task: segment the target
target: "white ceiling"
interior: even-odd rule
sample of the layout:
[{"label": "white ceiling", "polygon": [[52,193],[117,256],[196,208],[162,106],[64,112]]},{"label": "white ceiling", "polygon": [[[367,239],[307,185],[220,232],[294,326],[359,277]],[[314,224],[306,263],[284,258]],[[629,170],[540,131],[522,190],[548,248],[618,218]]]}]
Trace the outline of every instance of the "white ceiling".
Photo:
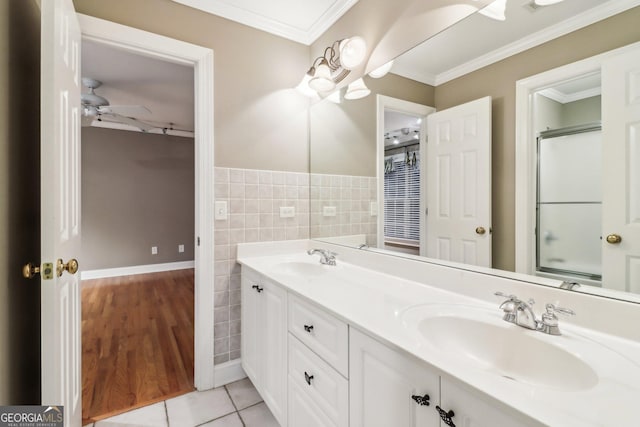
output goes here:
[{"label": "white ceiling", "polygon": [[[82,76],[102,81],[103,85],[96,90],[96,94],[107,98],[111,105],[143,105],[152,112],[150,114],[138,115],[135,118],[160,127],[170,127],[173,123],[173,128],[192,132],[194,128],[194,72],[193,68],[124,51],[104,44],[83,40],[82,47]],[[83,88],[84,93],[88,90]]]},{"label": "white ceiling", "polygon": [[173,0],[173,1],[259,29],[309,46],[359,0],[217,0]]},{"label": "white ceiling", "polygon": [[497,21],[477,13],[442,32],[397,58],[391,72],[431,85],[438,85],[565,34],[640,4],[640,0],[567,0],[550,6],[531,8],[532,0],[507,0],[506,21]]}]

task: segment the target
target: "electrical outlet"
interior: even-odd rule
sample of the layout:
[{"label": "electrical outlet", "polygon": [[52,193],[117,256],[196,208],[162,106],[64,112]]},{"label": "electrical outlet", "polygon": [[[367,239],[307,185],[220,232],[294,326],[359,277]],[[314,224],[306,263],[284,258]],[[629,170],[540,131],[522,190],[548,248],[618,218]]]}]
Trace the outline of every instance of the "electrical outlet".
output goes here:
[{"label": "electrical outlet", "polygon": [[295,217],[295,208],[293,207],[280,207],[280,218],[290,218]]},{"label": "electrical outlet", "polygon": [[179,246],[178,244],[178,251],[179,253],[183,253],[185,251],[184,246],[184,244],[180,244]]},{"label": "electrical outlet", "polygon": [[323,209],[323,216],[326,217],[335,217],[337,213],[337,208],[334,206],[324,206]]},{"label": "electrical outlet", "polygon": [[377,202],[373,201],[371,201],[370,204],[370,215],[373,216],[377,216],[378,214],[378,206]]},{"label": "electrical outlet", "polygon": [[214,215],[214,219],[217,220],[226,220],[228,215],[227,202],[225,201],[217,201],[215,202],[214,211],[215,211]]},{"label": "electrical outlet", "polygon": [[151,249],[151,254],[153,255],[157,255],[158,253],[158,247],[156,246],[152,246]]}]

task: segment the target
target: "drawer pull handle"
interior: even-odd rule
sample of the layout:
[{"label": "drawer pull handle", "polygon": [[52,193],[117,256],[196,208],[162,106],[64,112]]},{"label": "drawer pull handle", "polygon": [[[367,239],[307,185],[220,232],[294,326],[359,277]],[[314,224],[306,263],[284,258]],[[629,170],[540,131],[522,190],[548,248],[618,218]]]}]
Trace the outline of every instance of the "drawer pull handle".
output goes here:
[{"label": "drawer pull handle", "polygon": [[304,330],[309,333],[311,333],[314,328],[314,326],[312,325],[304,325]]},{"label": "drawer pull handle", "polygon": [[448,410],[450,411],[446,412],[441,408],[438,406],[436,406],[436,410],[437,410],[443,422],[448,426],[452,427],[456,427],[452,419],[455,415],[453,410]]},{"label": "drawer pull handle", "polygon": [[305,380],[308,385],[311,385],[311,380],[315,378],[314,377],[313,375],[309,375],[305,370],[304,374],[305,376]]},{"label": "drawer pull handle", "polygon": [[429,406],[430,404],[430,396],[427,394],[423,395],[425,396],[413,395],[411,396],[413,400],[417,403],[422,406]]},{"label": "drawer pull handle", "polygon": [[253,285],[252,287],[254,290],[255,288],[258,293],[259,291],[259,293],[263,291],[263,288],[262,288],[257,285]]}]

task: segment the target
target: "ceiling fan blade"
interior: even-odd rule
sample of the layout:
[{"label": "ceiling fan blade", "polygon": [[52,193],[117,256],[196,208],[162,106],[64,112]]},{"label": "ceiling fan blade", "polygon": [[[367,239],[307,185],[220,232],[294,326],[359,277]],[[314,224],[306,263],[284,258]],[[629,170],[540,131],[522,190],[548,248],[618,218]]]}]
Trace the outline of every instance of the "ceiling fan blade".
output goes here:
[{"label": "ceiling fan blade", "polygon": [[100,113],[110,114],[115,114],[124,116],[129,117],[135,117],[148,114],[151,114],[151,111],[147,108],[141,105],[111,105],[105,106],[99,108]]},{"label": "ceiling fan blade", "polygon": [[136,119],[112,113],[101,113],[101,117],[110,119],[107,121],[117,122],[129,125],[137,128],[145,132],[158,128],[155,126],[148,124]]}]

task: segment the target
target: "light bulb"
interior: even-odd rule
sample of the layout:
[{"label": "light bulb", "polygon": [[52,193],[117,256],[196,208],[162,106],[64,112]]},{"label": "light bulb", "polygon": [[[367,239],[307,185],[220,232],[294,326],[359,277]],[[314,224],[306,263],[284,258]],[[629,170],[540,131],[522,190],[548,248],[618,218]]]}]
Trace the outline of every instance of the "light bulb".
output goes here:
[{"label": "light bulb", "polygon": [[362,38],[357,36],[341,40],[339,47],[340,63],[344,69],[351,70],[361,64],[365,57],[366,53],[366,41]]}]

